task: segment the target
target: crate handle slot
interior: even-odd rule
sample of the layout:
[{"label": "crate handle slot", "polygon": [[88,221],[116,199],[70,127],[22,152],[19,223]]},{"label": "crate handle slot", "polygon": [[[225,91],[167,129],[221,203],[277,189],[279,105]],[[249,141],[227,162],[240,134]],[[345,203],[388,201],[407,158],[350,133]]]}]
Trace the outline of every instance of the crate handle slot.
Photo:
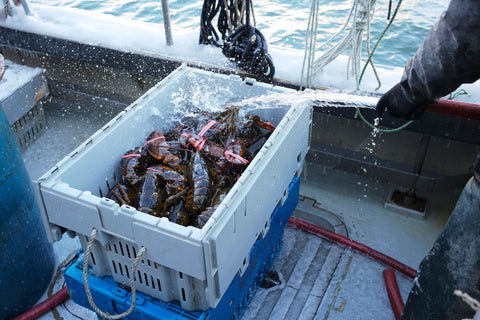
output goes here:
[{"label": "crate handle slot", "polygon": [[142,246],[140,250],[136,256],[131,268],[130,277],[130,281],[132,296],[132,301],[131,305],[128,310],[120,314],[112,315],[105,313],[98,308],[93,300],[90,289],[88,283],[88,260],[91,253],[91,248],[93,245],[97,232],[98,232],[96,228],[93,228],[91,235],[88,242],[85,254],[83,268],[83,280],[86,293],[88,299],[90,304],[97,314],[98,314],[105,319],[118,319],[123,318],[127,316],[134,310],[136,303],[135,273],[138,265],[146,250],[146,248]]}]

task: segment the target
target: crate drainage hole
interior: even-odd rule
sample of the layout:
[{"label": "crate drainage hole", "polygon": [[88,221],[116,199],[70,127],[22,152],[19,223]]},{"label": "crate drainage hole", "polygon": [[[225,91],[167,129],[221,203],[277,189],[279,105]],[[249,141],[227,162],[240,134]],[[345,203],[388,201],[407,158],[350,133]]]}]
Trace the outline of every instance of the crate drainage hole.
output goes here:
[{"label": "crate drainage hole", "polygon": [[270,270],[265,277],[265,279],[261,282],[260,287],[264,289],[268,289],[272,288],[276,286],[280,286],[282,284],[282,280],[281,282],[280,277],[277,271],[271,270]]}]

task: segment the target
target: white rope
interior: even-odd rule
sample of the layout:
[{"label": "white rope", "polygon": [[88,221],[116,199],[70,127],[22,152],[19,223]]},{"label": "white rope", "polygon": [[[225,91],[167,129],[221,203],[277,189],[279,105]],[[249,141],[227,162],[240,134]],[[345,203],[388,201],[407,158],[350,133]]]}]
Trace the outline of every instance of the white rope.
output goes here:
[{"label": "white rope", "polygon": [[[366,48],[367,54],[369,57],[373,54],[372,53],[370,49],[370,20],[368,20],[367,27],[367,31]],[[381,82],[374,64],[373,63],[373,62],[370,58],[367,63],[370,63],[371,66],[378,83],[378,87],[374,90],[378,90],[381,86]],[[361,75],[360,78],[357,78],[357,90],[359,90],[360,83],[361,79]],[[370,7],[370,2],[369,5],[369,11],[371,10]]]},{"label": "white rope", "polygon": [[[369,39],[370,27],[370,21],[373,17],[376,0],[355,0],[346,22],[342,27],[341,30],[331,37],[323,44],[319,48],[315,49],[316,44],[317,18],[313,18],[312,15],[318,15],[318,4],[312,0],[312,6],[307,33],[304,63],[302,70],[302,84],[304,76],[304,70],[307,69],[307,83],[311,83],[311,78],[346,50],[350,48],[350,53],[347,65],[347,76],[351,75],[355,75],[358,90],[359,82],[359,75],[360,71],[363,36],[366,31],[368,41]],[[311,59],[313,55],[312,51],[318,50],[329,44],[335,39],[341,35],[350,24],[352,25],[347,34],[334,45],[327,50],[317,59],[313,61]],[[366,50],[369,51],[369,45]],[[307,68],[305,66],[307,61]]]},{"label": "white rope", "polygon": [[[480,312],[480,302],[472,297],[466,293],[463,293],[463,292],[459,290],[455,290],[454,293],[455,295],[459,297],[471,307],[477,313],[473,319],[477,319],[477,316]],[[463,319],[466,320],[470,320],[468,319]]]},{"label": "white rope", "polygon": [[5,20],[8,16],[12,16],[12,11],[10,7],[10,0],[5,0],[4,3],[4,16]]},{"label": "white rope", "polygon": [[[301,83],[300,87],[301,89],[305,87],[311,88],[311,79],[313,75],[313,62],[315,58],[316,36],[316,32],[318,24],[318,16],[319,0],[312,0],[311,9],[308,24],[306,35],[305,42],[306,43],[301,75]],[[304,74],[306,68],[307,75],[305,80],[305,76]],[[305,65],[307,61],[307,68]],[[306,80],[306,85],[304,85]]]},{"label": "white rope", "polygon": [[123,318],[127,316],[134,310],[136,303],[135,273],[138,264],[143,255],[146,250],[146,248],[142,246],[135,259],[131,268],[130,277],[130,284],[132,292],[132,302],[130,308],[126,311],[120,314],[112,315],[105,313],[98,308],[94,302],[91,293],[88,283],[88,262],[90,254],[91,248],[92,247],[97,233],[97,229],[93,228],[87,247],[85,254],[83,268],[83,277],[84,285],[89,302],[92,307],[97,314],[104,318],[113,320]]}]

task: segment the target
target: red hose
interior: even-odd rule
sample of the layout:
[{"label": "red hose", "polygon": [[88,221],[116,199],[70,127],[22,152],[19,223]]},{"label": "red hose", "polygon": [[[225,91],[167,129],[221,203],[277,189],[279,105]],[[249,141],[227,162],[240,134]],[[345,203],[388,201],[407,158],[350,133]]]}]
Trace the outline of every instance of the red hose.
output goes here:
[{"label": "red hose", "polygon": [[389,299],[396,319],[400,320],[402,312],[404,308],[404,304],[401,296],[399,290],[398,285],[396,279],[394,270],[390,269],[386,269],[383,271],[383,275]]},{"label": "red hose", "polygon": [[400,272],[413,279],[417,276],[417,271],[402,263],[392,258],[369,247],[343,236],[307,222],[291,217],[287,223],[294,225],[299,228],[338,243],[347,247],[351,248],[390,266]]},{"label": "red hose", "polygon": [[456,101],[443,99],[439,99],[438,103],[426,105],[424,107],[425,111],[442,114],[460,117],[469,119],[480,120],[480,105],[463,102]]},{"label": "red hose", "polygon": [[66,286],[65,286],[49,298],[25,312],[20,315],[16,316],[13,320],[31,320],[36,319],[42,315],[49,311],[65,300],[69,297],[68,290]]}]

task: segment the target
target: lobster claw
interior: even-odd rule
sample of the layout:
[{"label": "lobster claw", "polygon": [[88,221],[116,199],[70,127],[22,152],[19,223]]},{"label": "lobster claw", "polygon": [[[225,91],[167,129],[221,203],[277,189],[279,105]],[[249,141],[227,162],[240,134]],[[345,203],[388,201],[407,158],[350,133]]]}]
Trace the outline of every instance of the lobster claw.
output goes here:
[{"label": "lobster claw", "polygon": [[193,134],[191,135],[189,135],[188,140],[190,144],[194,146],[197,150],[201,151],[204,147],[207,140],[207,138],[199,135]]},{"label": "lobster claw", "polygon": [[276,129],[275,125],[274,125],[269,122],[265,120],[263,120],[258,116],[248,115],[247,117],[248,119],[253,121],[257,126],[268,131],[272,132]]},{"label": "lobster claw", "polygon": [[250,162],[248,160],[242,157],[245,153],[246,148],[244,143],[237,140],[238,141],[231,142],[227,147],[224,153],[225,157],[227,161],[233,164],[240,165],[246,165]]},{"label": "lobster claw", "polygon": [[149,154],[156,159],[160,161],[164,159],[165,155],[169,149],[169,144],[168,144],[164,135],[155,130],[155,131],[150,134],[145,143],[145,146]]},{"label": "lobster claw", "polygon": [[180,145],[186,148],[188,148],[190,145],[190,135],[184,132],[182,132],[178,139],[180,144]]},{"label": "lobster claw", "polygon": [[129,151],[122,156],[120,163],[120,168],[123,176],[125,180],[129,182],[133,187],[143,179],[141,170],[142,156],[142,152],[141,148],[136,148]]}]

